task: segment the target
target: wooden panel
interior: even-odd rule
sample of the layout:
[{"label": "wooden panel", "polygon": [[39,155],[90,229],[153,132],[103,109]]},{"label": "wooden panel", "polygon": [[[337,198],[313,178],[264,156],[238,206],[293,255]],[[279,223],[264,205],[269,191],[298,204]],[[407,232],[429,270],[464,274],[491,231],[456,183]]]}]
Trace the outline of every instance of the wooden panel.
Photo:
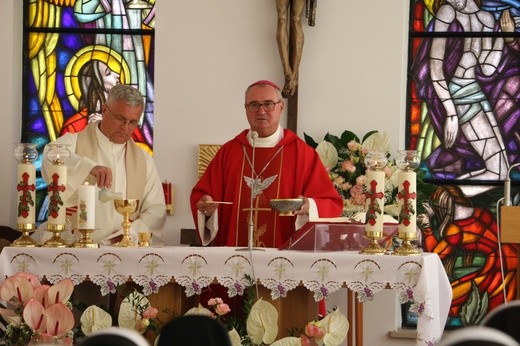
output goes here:
[{"label": "wooden panel", "polygon": [[501,209],[501,225],[500,223],[501,241],[503,243],[520,243],[520,206],[502,206]]}]

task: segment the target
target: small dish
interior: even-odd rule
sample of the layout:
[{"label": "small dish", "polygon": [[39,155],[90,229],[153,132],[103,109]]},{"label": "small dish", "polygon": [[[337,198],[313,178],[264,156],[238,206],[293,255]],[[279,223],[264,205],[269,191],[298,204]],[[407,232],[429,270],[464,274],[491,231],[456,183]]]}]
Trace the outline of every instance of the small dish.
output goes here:
[{"label": "small dish", "polygon": [[292,199],[270,199],[270,205],[272,209],[278,212],[280,216],[293,216],[295,211],[299,210],[303,204],[303,198],[294,198]]}]

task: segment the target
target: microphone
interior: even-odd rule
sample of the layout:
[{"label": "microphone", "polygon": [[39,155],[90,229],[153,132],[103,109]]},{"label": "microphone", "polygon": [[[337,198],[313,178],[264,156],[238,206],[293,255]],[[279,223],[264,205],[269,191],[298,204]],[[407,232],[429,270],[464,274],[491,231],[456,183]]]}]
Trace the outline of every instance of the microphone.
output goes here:
[{"label": "microphone", "polygon": [[252,183],[251,187],[250,208],[249,226],[248,233],[248,246],[249,250],[252,250],[253,246],[254,229],[253,216],[253,202],[256,195],[256,181],[254,168],[255,164],[256,141],[258,138],[258,132],[252,130],[250,133],[252,148],[251,171],[251,179]]},{"label": "microphone", "polygon": [[511,204],[511,182],[510,175],[512,170],[516,167],[520,166],[520,162],[515,164],[511,165],[509,169],[508,168],[507,176],[504,183],[504,205],[506,206],[510,206]]}]

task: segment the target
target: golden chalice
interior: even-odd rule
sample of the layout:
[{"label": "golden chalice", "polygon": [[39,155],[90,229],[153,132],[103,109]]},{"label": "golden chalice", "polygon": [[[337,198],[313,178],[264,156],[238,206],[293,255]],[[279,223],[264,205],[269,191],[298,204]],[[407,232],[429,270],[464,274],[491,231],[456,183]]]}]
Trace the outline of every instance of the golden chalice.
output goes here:
[{"label": "golden chalice", "polygon": [[123,234],[123,239],[113,246],[126,247],[131,247],[135,246],[132,241],[130,237],[130,231],[131,223],[129,220],[129,215],[137,211],[139,207],[139,199],[115,199],[114,204],[115,210],[124,217],[124,221],[121,223]]}]

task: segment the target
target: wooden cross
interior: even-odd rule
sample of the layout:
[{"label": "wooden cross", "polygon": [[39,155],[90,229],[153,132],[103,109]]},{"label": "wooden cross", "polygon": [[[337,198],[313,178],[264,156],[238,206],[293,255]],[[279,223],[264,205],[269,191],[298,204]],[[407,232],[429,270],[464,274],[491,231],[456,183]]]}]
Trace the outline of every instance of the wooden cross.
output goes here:
[{"label": "wooden cross", "polygon": [[17,186],[17,191],[22,191],[22,196],[21,194],[18,209],[18,216],[23,216],[25,219],[29,214],[29,210],[28,205],[35,205],[31,195],[29,191],[35,191],[35,185],[33,184],[28,185],[28,181],[30,176],[26,171],[21,175],[22,179]]},{"label": "wooden cross", "polygon": [[[297,134],[298,110],[298,84],[297,86],[294,95],[287,98],[287,128]],[[317,0],[306,0],[306,17],[308,20],[308,25],[313,27],[315,25],[317,2]],[[292,45],[290,45],[289,50],[289,58],[292,62],[294,53]],[[289,37],[290,35],[290,27],[289,29]]]},{"label": "wooden cross", "polygon": [[400,213],[400,218],[402,224],[406,226],[410,225],[410,214],[416,212],[410,208],[410,201],[416,199],[416,192],[410,193],[409,190],[411,183],[406,179],[403,183],[403,190],[398,192],[397,197],[399,200],[403,200],[403,205],[402,209]]}]

